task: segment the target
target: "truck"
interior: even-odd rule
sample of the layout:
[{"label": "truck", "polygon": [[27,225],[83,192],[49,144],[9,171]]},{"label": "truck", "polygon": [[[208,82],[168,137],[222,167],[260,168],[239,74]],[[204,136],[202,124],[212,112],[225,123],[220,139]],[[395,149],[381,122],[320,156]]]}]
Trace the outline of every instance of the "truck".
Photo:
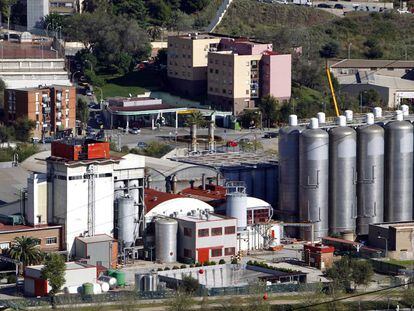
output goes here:
[{"label": "truck", "polygon": [[312,6],[312,2],[308,0],[293,0],[293,4],[299,5]]}]

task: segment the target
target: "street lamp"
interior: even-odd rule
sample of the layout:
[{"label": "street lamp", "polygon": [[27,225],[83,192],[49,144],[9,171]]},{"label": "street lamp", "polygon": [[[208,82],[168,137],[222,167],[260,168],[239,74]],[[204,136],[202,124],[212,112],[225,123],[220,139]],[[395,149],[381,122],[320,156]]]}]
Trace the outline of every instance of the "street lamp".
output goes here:
[{"label": "street lamp", "polygon": [[74,78],[75,74],[80,73],[82,73],[80,71],[76,71],[72,74],[71,79],[72,83],[74,80]]},{"label": "street lamp", "polygon": [[348,44],[348,59],[352,58],[350,56],[350,55],[352,43],[350,41]]},{"label": "street lamp", "polygon": [[385,242],[385,257],[388,257],[388,239],[387,237],[383,237],[380,235],[379,234],[377,238],[379,239],[383,239]]}]

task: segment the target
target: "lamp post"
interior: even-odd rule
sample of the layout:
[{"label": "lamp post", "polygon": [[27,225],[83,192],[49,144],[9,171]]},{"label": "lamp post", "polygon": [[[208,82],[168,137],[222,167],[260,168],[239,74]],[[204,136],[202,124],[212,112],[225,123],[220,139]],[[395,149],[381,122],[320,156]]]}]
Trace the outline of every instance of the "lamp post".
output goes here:
[{"label": "lamp post", "polygon": [[82,73],[80,71],[76,71],[72,74],[71,79],[72,83],[74,80],[73,81],[75,74],[80,73]]},{"label": "lamp post", "polygon": [[352,43],[350,41],[348,44],[348,59],[352,58],[350,56]]},{"label": "lamp post", "polygon": [[388,239],[387,237],[383,237],[380,235],[379,234],[377,238],[379,239],[383,239],[385,242],[385,257],[388,257]]}]

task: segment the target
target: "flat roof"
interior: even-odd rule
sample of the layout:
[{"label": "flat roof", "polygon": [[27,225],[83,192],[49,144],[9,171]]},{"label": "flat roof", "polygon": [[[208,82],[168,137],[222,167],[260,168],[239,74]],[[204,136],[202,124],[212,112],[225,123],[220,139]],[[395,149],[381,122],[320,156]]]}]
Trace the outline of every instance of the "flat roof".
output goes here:
[{"label": "flat roof", "polygon": [[233,152],[227,152],[225,153],[218,153],[203,155],[199,155],[184,157],[180,157],[174,158],[171,160],[197,165],[206,166],[210,166],[216,168],[221,168],[225,167],[228,168],[235,167],[239,168],[243,166],[247,167],[250,166],[277,165],[277,156],[262,152],[253,153]]},{"label": "flat roof", "polygon": [[330,62],[330,68],[403,68],[410,69],[414,68],[414,61],[396,60],[378,60],[356,59],[344,59],[334,62],[335,61]]},{"label": "flat roof", "polygon": [[380,223],[373,224],[371,225],[376,226],[384,228],[394,227],[397,228],[414,228],[414,221],[404,221],[402,222],[398,222]]},{"label": "flat roof", "polygon": [[33,58],[49,60],[50,59],[56,59],[56,52],[51,50],[52,44],[52,40],[48,41],[27,43],[20,43],[8,41],[5,40],[1,43],[2,47],[2,61],[6,59],[22,59]]},{"label": "flat roof", "polygon": [[1,223],[0,224],[0,233],[10,233],[17,232],[32,231],[36,231],[52,229],[60,228],[63,226],[59,225],[39,225],[35,226],[19,225],[8,225]]},{"label": "flat roof", "polygon": [[208,219],[207,219],[204,214],[202,218],[201,219],[199,214],[193,215],[178,215],[177,218],[178,220],[182,220],[186,221],[199,223],[202,222],[207,222],[223,220],[236,219],[236,218],[226,216],[212,213],[208,213]]},{"label": "flat roof", "polygon": [[160,100],[162,99],[151,97],[113,97],[111,98],[107,98],[107,101],[126,102],[124,101],[141,101],[156,100]]},{"label": "flat roof", "polygon": [[[75,270],[89,268],[94,268],[95,266],[90,265],[78,262],[67,262],[65,263],[66,267],[66,270]],[[43,269],[44,265],[32,265],[34,266],[30,266],[26,267],[26,269],[41,270]]]},{"label": "flat roof", "polygon": [[87,244],[90,243],[106,242],[110,241],[114,241],[114,239],[108,235],[106,234],[101,234],[97,235],[88,237],[77,237],[75,238]]}]

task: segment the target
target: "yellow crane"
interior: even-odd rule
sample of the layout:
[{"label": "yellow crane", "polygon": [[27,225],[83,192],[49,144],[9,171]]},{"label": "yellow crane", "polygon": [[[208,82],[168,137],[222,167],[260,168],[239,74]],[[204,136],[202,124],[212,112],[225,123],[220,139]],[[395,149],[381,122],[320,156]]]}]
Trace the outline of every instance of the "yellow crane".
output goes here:
[{"label": "yellow crane", "polygon": [[333,100],[336,116],[339,117],[340,115],[338,106],[336,98],[335,91],[333,85],[330,71],[327,62],[326,65],[326,73],[328,80],[331,93],[332,98]]}]

